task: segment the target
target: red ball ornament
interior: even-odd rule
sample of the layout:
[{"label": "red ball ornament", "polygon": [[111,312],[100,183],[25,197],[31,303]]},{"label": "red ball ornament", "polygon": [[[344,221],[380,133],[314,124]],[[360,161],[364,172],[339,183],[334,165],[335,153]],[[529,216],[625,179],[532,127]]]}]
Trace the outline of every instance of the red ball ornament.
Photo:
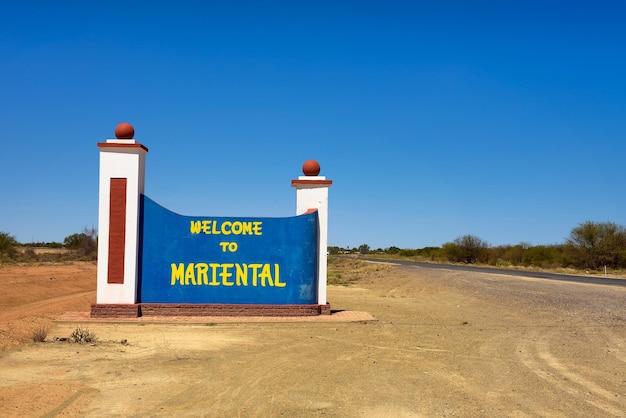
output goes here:
[{"label": "red ball ornament", "polygon": [[308,160],[303,164],[302,169],[304,175],[307,176],[318,176],[320,172],[320,166],[318,162],[314,160]]},{"label": "red ball ornament", "polygon": [[133,126],[129,123],[125,122],[121,122],[123,123],[118,124],[115,130],[115,135],[117,139],[133,139],[134,135],[134,130]]}]

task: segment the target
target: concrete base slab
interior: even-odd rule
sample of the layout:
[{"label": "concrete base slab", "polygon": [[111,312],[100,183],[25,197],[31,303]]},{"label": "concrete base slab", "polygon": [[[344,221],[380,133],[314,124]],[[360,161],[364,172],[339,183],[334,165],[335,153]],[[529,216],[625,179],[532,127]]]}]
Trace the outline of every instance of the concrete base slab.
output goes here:
[{"label": "concrete base slab", "polygon": [[284,316],[280,317],[260,316],[158,316],[136,317],[115,317],[95,318],[91,317],[90,312],[66,312],[54,319],[58,322],[97,323],[168,323],[195,324],[218,323],[258,323],[297,322],[353,322],[374,321],[378,320],[373,316],[367,312],[355,311],[333,311],[328,315],[306,316]]}]

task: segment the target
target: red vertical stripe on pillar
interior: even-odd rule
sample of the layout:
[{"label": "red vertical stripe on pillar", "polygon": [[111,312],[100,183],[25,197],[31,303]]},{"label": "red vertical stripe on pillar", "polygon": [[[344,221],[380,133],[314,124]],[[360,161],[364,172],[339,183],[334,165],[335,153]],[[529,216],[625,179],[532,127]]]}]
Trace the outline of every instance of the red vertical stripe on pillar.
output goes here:
[{"label": "red vertical stripe on pillar", "polygon": [[110,202],[109,235],[108,274],[107,283],[124,284],[124,263],[125,241],[126,211],[126,200],[127,178],[112,178],[110,182]]}]

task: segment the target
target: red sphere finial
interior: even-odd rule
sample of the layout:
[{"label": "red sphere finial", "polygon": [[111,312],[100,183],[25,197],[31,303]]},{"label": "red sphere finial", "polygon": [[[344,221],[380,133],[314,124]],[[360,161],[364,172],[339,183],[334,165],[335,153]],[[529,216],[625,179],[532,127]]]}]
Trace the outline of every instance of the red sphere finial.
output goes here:
[{"label": "red sphere finial", "polygon": [[303,164],[302,169],[304,175],[307,176],[318,176],[320,172],[320,166],[318,162],[314,160],[308,160]]},{"label": "red sphere finial", "polygon": [[133,126],[129,123],[125,122],[121,122],[123,123],[118,124],[115,130],[115,135],[117,139],[133,139],[134,135],[134,130]]}]

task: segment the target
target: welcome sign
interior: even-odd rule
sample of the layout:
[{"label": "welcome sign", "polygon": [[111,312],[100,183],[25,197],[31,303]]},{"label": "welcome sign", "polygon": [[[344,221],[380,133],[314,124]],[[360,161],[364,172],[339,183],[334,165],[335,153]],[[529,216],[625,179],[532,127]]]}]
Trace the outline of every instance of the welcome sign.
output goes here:
[{"label": "welcome sign", "polygon": [[195,216],[185,216],[170,211],[145,195],[145,172],[147,147],[133,139],[135,129],[125,121],[115,128],[116,138],[97,143],[100,150],[98,246],[98,264],[96,302],[91,308],[91,317],[186,316],[294,316],[331,315],[331,310],[327,298],[327,261],[328,189],[333,182],[319,175],[320,167],[316,160],[307,160],[302,167],[302,175],[290,182],[296,193],[296,216],[279,218]]},{"label": "welcome sign", "polygon": [[140,303],[196,303],[265,304],[315,304],[317,300],[318,215],[317,211],[294,217],[275,218],[196,217],[179,215],[164,208],[146,196],[142,196],[142,201],[139,299]]}]

